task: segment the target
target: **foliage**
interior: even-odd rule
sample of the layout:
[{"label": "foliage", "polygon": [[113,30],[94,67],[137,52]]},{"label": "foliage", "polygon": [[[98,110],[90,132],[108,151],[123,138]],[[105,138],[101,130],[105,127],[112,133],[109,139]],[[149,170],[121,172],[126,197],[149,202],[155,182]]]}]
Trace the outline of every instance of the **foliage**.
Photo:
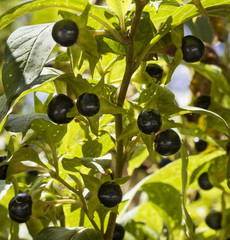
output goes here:
[{"label": "foliage", "polygon": [[[0,240],[32,239],[41,240],[53,238],[67,240],[73,239],[80,240],[97,239],[112,240],[116,222],[121,224],[125,230],[125,240],[202,239],[215,239],[224,240],[229,237],[230,201],[229,197],[230,179],[229,143],[230,127],[229,46],[227,28],[229,26],[230,0],[163,0],[159,1],[139,0],[106,0],[106,6],[97,6],[86,0],[35,0],[21,3],[8,10],[0,16],[0,29],[5,32],[6,27],[20,17],[34,12],[31,18],[31,25],[23,24],[1,41],[5,44],[4,62],[1,68],[4,93],[0,97],[0,124],[1,138],[7,143],[1,145],[0,152],[8,157],[0,166],[8,165],[6,180],[0,180]],[[181,64],[190,69],[192,79],[190,86],[193,95],[190,106],[179,106],[173,93],[168,87],[176,68]],[[197,63],[190,63],[183,61],[182,42],[184,35],[184,26],[188,26],[195,37],[210,39],[209,44],[205,44],[205,54]],[[22,192],[28,194],[32,200],[32,213],[28,221],[22,224],[17,223],[11,220],[8,213],[8,204],[12,198]],[[68,19],[75,23],[78,30],[77,41],[68,48],[58,45],[52,37],[53,22],[61,19]],[[159,134],[172,128],[178,149],[168,157],[173,161],[166,166],[158,168],[162,157],[157,150]],[[63,112],[70,121],[64,124],[53,123],[46,113],[50,102],[56,94],[64,94],[73,100],[74,105],[71,110],[66,110],[62,104],[52,113]],[[98,190],[107,182],[123,191],[122,203],[119,189],[119,205],[109,207],[104,206],[98,198]],[[160,115],[159,125],[160,131],[141,131],[137,120],[139,115],[144,109],[152,109]],[[215,231],[206,224],[205,218],[211,210],[221,212],[222,220],[217,225],[220,230]],[[19,107],[25,96],[33,94],[33,111],[25,114]],[[212,103],[205,109],[196,107],[196,98],[201,95],[209,95]],[[201,189],[198,183],[199,176],[206,172],[213,187],[209,190]],[[156,78],[144,69],[152,64],[160,66],[162,76]],[[193,141],[195,136],[209,143],[204,151],[198,152]],[[217,54],[214,49],[216,41],[224,45],[224,54]],[[174,140],[168,136],[161,144],[172,144]],[[207,36],[201,27],[210,30],[214,39]],[[96,96],[97,101],[90,98],[86,101],[84,96]],[[92,107],[97,108],[93,114],[88,113]],[[112,197],[109,190],[103,197]],[[28,233],[21,236],[24,228]],[[143,115],[142,124],[146,124],[145,120]],[[87,114],[81,114],[86,108]]]}]

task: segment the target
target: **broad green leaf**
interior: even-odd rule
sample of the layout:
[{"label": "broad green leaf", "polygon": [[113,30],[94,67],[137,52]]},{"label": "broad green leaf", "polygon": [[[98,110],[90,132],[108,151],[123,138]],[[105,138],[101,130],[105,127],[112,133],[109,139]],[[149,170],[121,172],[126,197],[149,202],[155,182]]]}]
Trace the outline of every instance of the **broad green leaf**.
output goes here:
[{"label": "broad green leaf", "polygon": [[134,120],[129,124],[128,123],[127,127],[125,127],[119,137],[119,141],[121,139],[125,139],[130,138],[134,136],[139,134],[140,132],[139,128],[138,127],[137,122],[138,121]]},{"label": "broad green leaf", "polygon": [[101,181],[97,178],[93,176],[89,175],[81,174],[82,177],[86,188],[88,188],[88,189],[92,194],[97,196],[97,193],[99,188],[101,184]]},{"label": "broad green leaf", "polygon": [[30,127],[31,122],[36,119],[43,119],[47,121],[49,121],[48,115],[39,113],[35,114],[35,113],[33,114],[20,115],[14,114],[10,114],[5,125],[5,129],[8,131],[15,132],[21,132],[25,134],[28,130]]},{"label": "broad green leaf", "polygon": [[106,2],[109,8],[119,17],[120,21],[120,22],[124,22],[124,19],[126,14],[129,9],[130,6],[132,2],[131,0],[121,0],[123,1],[117,0],[106,0]]},{"label": "broad green leaf", "polygon": [[[0,17],[0,29],[4,28],[6,26],[17,18],[25,14],[38,10],[48,8],[56,7],[67,10],[71,10],[83,12],[85,8],[88,3],[88,1],[84,0],[77,0],[79,1],[71,0],[34,0],[36,1],[32,1],[24,3],[13,8],[8,11]],[[114,16],[113,13],[105,8],[92,5],[89,14],[89,16],[93,18],[101,24],[106,28],[114,35],[116,39],[119,39],[119,41],[122,41],[120,34],[114,29],[113,25],[109,20],[110,18]]]},{"label": "broad green leaf", "polygon": [[100,100],[100,109],[99,113],[102,114],[119,114],[124,113],[127,111],[123,108],[118,106],[110,101],[106,98],[105,97],[101,97]]},{"label": "broad green leaf", "polygon": [[[180,192],[173,187],[171,185],[160,182],[151,182],[153,183],[148,183],[144,184],[141,188],[144,192],[146,192],[148,196],[150,201],[154,204],[166,223],[172,229],[176,228],[181,226],[182,214],[181,207],[181,203]],[[174,199],[173,201],[171,200]]]},{"label": "broad green leaf", "polygon": [[164,86],[160,86],[156,84],[153,83],[149,88],[141,92],[139,100],[139,104],[141,104],[145,105],[145,108],[151,108],[157,110],[161,113],[162,116],[168,116],[179,111],[180,109],[176,103],[174,94],[168,89]]},{"label": "broad green leaf", "polygon": [[136,167],[137,169],[149,155],[146,145],[142,144],[138,146],[137,147],[134,152],[131,156],[130,160],[129,161],[129,165],[127,170],[129,175],[131,175]]},{"label": "broad green leaf", "polygon": [[82,148],[83,156],[86,157],[91,157],[95,158],[98,157],[103,156],[110,150],[115,146],[115,144],[111,136],[106,132],[102,131],[97,138],[93,139],[89,139],[84,142]]},{"label": "broad green leaf", "polygon": [[[36,84],[34,81],[35,85],[29,86],[29,89],[25,89],[25,91],[21,93],[18,97],[10,102],[8,102],[7,97],[4,93],[0,98],[2,105],[1,103],[0,112],[0,123],[1,121],[0,127],[0,131],[1,131],[6,121],[8,116],[12,110],[13,106],[15,106],[23,97],[29,93],[33,92],[37,90],[38,91],[50,92],[54,92],[54,89],[52,85],[46,83],[46,81],[50,81],[54,79],[58,75],[45,75],[38,78]],[[38,83],[38,87],[37,85]]]},{"label": "broad green leaf", "polygon": [[[158,170],[154,173],[146,177],[136,184],[136,186],[124,195],[123,200],[128,200],[127,204],[125,205],[120,214],[118,217],[118,220],[122,219],[129,206],[132,201],[132,200],[140,188],[145,184],[151,183],[160,182],[163,184],[169,185],[179,191],[182,189],[181,172],[182,165],[181,164],[181,159],[177,159],[179,160],[174,161],[170,164]],[[188,168],[189,176],[191,176],[190,174],[194,171],[200,166],[207,162],[211,161],[217,158],[226,154],[226,152],[224,151],[213,151],[213,152],[201,155],[190,156]]]},{"label": "broad green leaf", "polygon": [[52,38],[51,33],[52,28],[53,24],[41,24],[39,25],[25,26],[18,29],[11,34],[6,43],[5,52],[5,62],[3,66],[2,73],[2,79],[6,95],[9,100],[16,97],[31,86],[39,83],[37,79],[40,75],[42,71],[43,67],[55,45],[56,44]]},{"label": "broad green leaf", "polygon": [[35,163],[46,168],[45,164],[41,161],[38,154],[33,148],[27,147],[22,147],[17,151],[5,162],[0,163],[0,166],[5,164],[7,163],[11,164],[12,163],[16,163],[22,161],[30,161]]},{"label": "broad green leaf", "polygon": [[68,159],[64,158],[62,161],[62,162],[64,169],[71,171],[79,171],[75,168],[83,165],[86,166],[84,167],[95,169],[102,173],[106,173],[105,172],[104,170],[108,169],[110,167],[111,159],[105,156],[106,157],[94,158],[78,158]]},{"label": "broad green leaf", "polygon": [[49,228],[44,228],[37,236],[32,239],[37,240],[48,240],[52,239],[59,240],[90,240],[95,239],[102,240],[102,237],[99,232],[93,229],[89,229],[81,227],[68,229],[69,228],[59,227],[47,227]]},{"label": "broad green leaf", "polygon": [[[163,227],[163,223],[162,219],[160,215],[157,211],[154,204],[150,202],[148,202],[141,205],[134,217],[134,219],[136,222],[140,222],[144,225],[154,230],[159,234],[161,233]],[[157,239],[157,238],[155,235],[154,237]],[[154,218],[154,222],[153,220]]]},{"label": "broad green leaf", "polygon": [[[177,26],[186,21],[200,15],[201,14],[198,8],[193,4],[189,3],[182,6],[181,6],[177,4],[168,4],[168,1],[163,1],[160,6],[156,14],[152,14],[151,19],[155,25],[165,22],[169,15],[173,16],[172,17],[172,26]],[[215,0],[201,0],[201,3],[209,16],[222,17],[229,18],[230,8],[230,0],[217,1]]]},{"label": "broad green leaf", "polygon": [[52,146],[60,141],[64,136],[67,130],[67,125],[58,125],[46,120],[42,119],[35,119],[31,124],[31,129],[33,130],[40,136],[51,146]]},{"label": "broad green leaf", "polygon": [[162,38],[169,32],[172,26],[172,17],[170,13],[168,16],[167,14],[167,19],[165,21],[160,27],[159,29],[154,36],[150,42],[145,47],[140,53],[138,57],[138,64],[140,64],[144,59],[153,46]]}]

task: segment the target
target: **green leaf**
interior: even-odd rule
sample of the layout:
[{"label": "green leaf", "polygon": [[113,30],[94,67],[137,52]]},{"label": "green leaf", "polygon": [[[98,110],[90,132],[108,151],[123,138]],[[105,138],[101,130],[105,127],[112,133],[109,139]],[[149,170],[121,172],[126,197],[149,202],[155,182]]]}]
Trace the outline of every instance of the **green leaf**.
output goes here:
[{"label": "green leaf", "polygon": [[151,183],[147,183],[143,185],[141,189],[147,193],[150,201],[153,203],[161,214],[164,220],[171,229],[180,227],[182,218],[181,203],[180,192],[173,187],[171,185],[160,182],[153,182]]},{"label": "green leaf", "polygon": [[136,148],[134,153],[132,154],[130,159],[129,161],[129,165],[127,170],[129,175],[131,175],[133,173],[134,169],[139,167],[147,157],[148,157],[149,153],[147,149],[146,145],[142,144],[138,146],[136,147],[138,148]]},{"label": "green leaf", "polygon": [[38,113],[34,113],[32,114],[20,115],[14,114],[10,114],[5,125],[5,129],[8,131],[15,132],[21,132],[24,134],[27,132],[30,127],[31,122],[35,120],[36,119],[43,119],[47,121],[49,121],[49,119],[47,115],[45,114]]},{"label": "green leaf", "polygon": [[101,97],[100,100],[100,109],[99,114],[113,114],[113,115],[117,114],[121,114],[126,112],[127,111],[123,108],[118,106],[110,101],[106,98],[105,97]]},{"label": "green leaf", "polygon": [[167,76],[165,84],[169,83],[171,80],[171,78],[175,70],[179,65],[181,62],[183,58],[183,54],[181,49],[179,47],[176,51],[175,55],[171,63],[170,64],[169,70]]},{"label": "green leaf", "polygon": [[111,136],[107,132],[103,131],[101,131],[98,137],[92,140],[93,139],[89,139],[85,141],[82,147],[83,156],[86,157],[91,157],[95,158],[98,157],[103,156],[110,150],[115,146],[114,142]]},{"label": "green leaf", "polygon": [[147,134],[141,133],[141,135],[142,139],[146,146],[150,156],[152,155],[153,151],[153,143],[155,138],[155,134]]},{"label": "green leaf", "polygon": [[51,146],[54,144],[55,144],[62,140],[67,130],[67,125],[58,125],[46,120],[42,119],[35,119],[31,124],[31,129],[33,130],[40,136]]},{"label": "green leaf", "polygon": [[219,119],[220,123],[221,121],[222,123],[225,127],[227,133],[230,137],[230,128],[227,122],[219,115],[218,114],[208,110],[196,107],[186,106],[187,107],[183,107],[181,111],[176,114],[177,115],[179,114],[180,115],[188,113],[195,113],[207,115],[213,117],[217,119]]},{"label": "green leaf", "polygon": [[[194,5],[190,3],[182,5],[181,7],[179,4],[171,4],[170,5],[168,1],[163,1],[158,9],[157,13],[151,15],[151,19],[155,25],[157,25],[163,22],[165,22],[169,15],[173,16],[172,17],[173,23],[172,21],[172,26],[177,26],[183,23],[188,20],[200,15],[201,14],[198,8]],[[219,1],[213,0],[202,0],[201,2],[204,8],[210,17],[211,16],[229,18],[230,8],[230,0]]]},{"label": "green leaf", "polygon": [[42,71],[43,67],[55,45],[56,44],[51,35],[51,32],[53,24],[41,24],[39,25],[25,26],[18,29],[11,34],[6,43],[5,52],[5,62],[3,66],[2,73],[2,79],[6,95],[9,100],[16,97],[31,86],[35,84]]},{"label": "green leaf", "polygon": [[[36,10],[47,8],[52,8],[56,7],[64,9],[68,11],[71,10],[82,12],[83,12],[85,8],[88,3],[88,1],[84,0],[67,0],[69,1],[63,0],[34,0],[36,1],[32,1],[24,3],[13,8],[8,11],[0,17],[0,29],[4,28],[6,26],[17,18],[21,16]],[[91,17],[97,21],[110,31],[115,37],[117,39],[122,41],[120,34],[115,30],[112,21],[108,20],[114,16],[112,12],[103,7],[97,7],[99,6],[92,5],[89,14],[90,18]],[[116,24],[119,24],[117,20],[113,19],[113,22],[116,22]]]},{"label": "green leaf", "polygon": [[169,116],[174,113],[178,112],[180,109],[176,103],[174,94],[168,89],[164,86],[160,86],[156,84],[153,83],[149,88],[141,92],[139,100],[139,104],[141,104],[145,105],[145,108],[151,108],[159,111],[161,115],[165,117]]},{"label": "green leaf", "polygon": [[[17,98],[10,102],[7,101],[7,98],[5,94],[1,96],[0,97],[1,104],[0,111],[0,123],[1,121],[0,127],[0,131],[1,131],[6,121],[8,116],[12,110],[12,107],[18,103],[23,97],[29,93],[33,92],[37,90],[38,91],[50,92],[54,92],[54,90],[53,85],[45,83],[45,81],[52,80],[58,75],[49,75],[45,76],[44,74],[44,76],[39,78],[37,83],[38,85],[37,87],[36,83],[34,86],[30,86],[31,89],[26,90]],[[39,82],[40,80],[40,84]]]},{"label": "green leaf", "polygon": [[130,138],[134,136],[139,134],[140,132],[139,128],[138,127],[137,122],[138,121],[134,120],[129,124],[128,123],[127,127],[125,127],[120,135],[118,140]]},{"label": "green leaf", "polygon": [[59,240],[91,240],[93,239],[102,240],[102,238],[101,234],[97,231],[93,229],[89,229],[81,227],[69,229],[62,227],[47,227],[49,228],[45,228],[32,240],[48,240],[52,239]]},{"label": "green leaf", "polygon": [[101,181],[97,178],[93,176],[89,175],[81,174],[82,177],[86,188],[94,195],[97,196],[97,193],[100,186],[101,185]]},{"label": "green leaf", "polygon": [[94,56],[98,58],[99,56],[97,50],[97,43],[94,37],[91,32],[91,31],[86,28],[83,28],[79,30],[79,37],[77,41],[77,44],[83,48],[87,53]]},{"label": "green leaf", "polygon": [[116,0],[106,0],[106,2],[109,8],[119,17],[120,21],[124,21],[124,18],[127,12],[128,11],[132,1],[130,0],[122,0],[124,1]]},{"label": "green leaf", "polygon": [[73,171],[74,172],[79,170],[76,168],[82,165],[83,165],[88,168],[95,169],[104,174],[105,172],[104,170],[108,169],[110,167],[111,159],[105,156],[104,157],[94,158],[93,157],[79,158],[67,159],[65,158],[62,160],[63,168],[69,171]]}]

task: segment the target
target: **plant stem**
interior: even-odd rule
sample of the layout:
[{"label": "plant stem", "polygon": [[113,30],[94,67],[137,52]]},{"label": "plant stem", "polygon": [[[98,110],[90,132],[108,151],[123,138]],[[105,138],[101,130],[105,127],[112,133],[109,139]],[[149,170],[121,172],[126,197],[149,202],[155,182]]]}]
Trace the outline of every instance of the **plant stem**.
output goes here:
[{"label": "plant stem", "polygon": [[101,232],[95,221],[93,219],[89,214],[87,207],[86,201],[84,197],[80,191],[74,188],[70,185],[56,173],[51,170],[50,173],[50,174],[52,177],[60,182],[66,187],[78,196],[81,200],[82,204],[82,208],[90,221],[94,228],[96,230],[100,232]]},{"label": "plant stem", "polygon": [[42,201],[42,203],[49,205],[66,204],[64,203],[69,204],[69,203],[79,205],[79,202],[73,199],[58,199],[60,200],[46,201]]},{"label": "plant stem", "polygon": [[[131,27],[130,31],[126,40],[126,66],[125,71],[120,89],[117,101],[117,105],[121,107],[123,106],[126,96],[131,77],[137,68],[135,65],[135,60],[134,41],[138,28],[143,9],[146,4],[141,4],[136,2],[136,8],[134,18]],[[117,139],[116,151],[117,149],[116,156],[116,161],[115,178],[119,178],[122,177],[124,165],[124,143],[122,139],[118,140],[121,133],[123,129],[122,118],[122,114],[116,114],[115,117],[116,141]],[[111,212],[110,215],[107,229],[103,240],[112,240],[116,221],[117,213]]]}]

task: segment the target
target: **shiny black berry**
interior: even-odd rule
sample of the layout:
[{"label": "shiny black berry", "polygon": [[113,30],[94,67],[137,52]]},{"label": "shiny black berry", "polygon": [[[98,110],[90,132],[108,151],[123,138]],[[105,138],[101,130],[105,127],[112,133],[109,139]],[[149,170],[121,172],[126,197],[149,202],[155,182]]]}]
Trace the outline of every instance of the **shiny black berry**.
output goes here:
[{"label": "shiny black berry", "polygon": [[178,135],[174,130],[170,129],[166,130],[165,130],[156,135],[155,142],[155,151],[162,155],[167,156],[174,154],[179,151],[180,147],[181,147],[181,143],[180,139]]},{"label": "shiny black berry", "polygon": [[196,152],[201,152],[205,150],[207,147],[208,143],[205,141],[197,137],[194,139],[194,141],[196,150],[198,151]]},{"label": "shiny black berry", "polygon": [[144,109],[139,115],[137,121],[138,127],[140,131],[146,134],[153,134],[159,131],[161,127],[162,124],[161,117],[160,113],[158,111],[151,109]]},{"label": "shiny black berry", "polygon": [[99,99],[97,95],[93,93],[82,93],[84,94],[80,95],[77,101],[77,108],[80,114],[84,116],[89,117],[96,115],[99,112],[100,108],[100,103]]},{"label": "shiny black berry", "polygon": [[182,47],[181,47],[183,54],[183,59],[187,62],[196,62],[200,60],[203,56],[205,52],[205,47],[202,41],[198,38],[194,36],[190,35],[183,37],[182,42]]},{"label": "shiny black berry", "polygon": [[211,228],[215,230],[217,230],[221,229],[222,214],[221,212],[213,211],[211,212],[206,216],[205,221],[207,225]]},{"label": "shiny black berry", "polygon": [[145,71],[152,77],[157,79],[157,82],[161,80],[163,75],[163,71],[162,67],[156,64],[150,63],[151,64],[147,64]]},{"label": "shiny black berry", "polygon": [[105,206],[109,208],[117,206],[121,201],[122,199],[122,192],[120,187],[117,183],[113,182],[104,182],[100,187],[98,191],[98,198],[100,202],[101,203]]},{"label": "shiny black berry", "polygon": [[208,109],[208,108],[211,103],[211,99],[209,95],[201,95],[198,97],[197,98],[194,103],[194,106],[199,107],[204,109]]},{"label": "shiny black berry", "polygon": [[[0,167],[0,180],[5,180],[7,176],[7,170],[9,165],[7,164],[8,165],[4,165]],[[7,159],[8,158],[4,155],[0,155],[0,163]]]},{"label": "shiny black berry", "polygon": [[160,162],[159,163],[159,168],[161,168],[172,162],[169,158],[162,158]]},{"label": "shiny black berry", "polygon": [[213,186],[210,181],[209,178],[209,176],[207,172],[205,172],[201,174],[198,179],[198,183],[201,189],[206,190],[211,190],[209,189],[213,188]]},{"label": "shiny black berry", "polygon": [[77,25],[72,20],[68,20],[64,19],[55,23],[52,30],[52,36],[55,42],[56,42],[62,46],[68,47],[74,44],[76,41],[78,37],[79,31]]},{"label": "shiny black berry", "polygon": [[74,103],[72,99],[67,96],[63,94],[59,94],[52,98],[53,99],[49,102],[48,107],[47,114],[50,119],[54,122],[58,124],[65,124],[70,122],[74,119],[66,116],[71,111],[74,106]]},{"label": "shiny black berry", "polygon": [[113,238],[112,240],[123,240],[125,234],[125,230],[124,230],[123,226],[117,223],[116,223],[114,231]]},{"label": "shiny black berry", "polygon": [[12,220],[18,223],[25,223],[30,217],[32,213],[32,200],[30,196],[25,193],[19,193],[16,197],[12,198],[8,206],[9,215]]}]

